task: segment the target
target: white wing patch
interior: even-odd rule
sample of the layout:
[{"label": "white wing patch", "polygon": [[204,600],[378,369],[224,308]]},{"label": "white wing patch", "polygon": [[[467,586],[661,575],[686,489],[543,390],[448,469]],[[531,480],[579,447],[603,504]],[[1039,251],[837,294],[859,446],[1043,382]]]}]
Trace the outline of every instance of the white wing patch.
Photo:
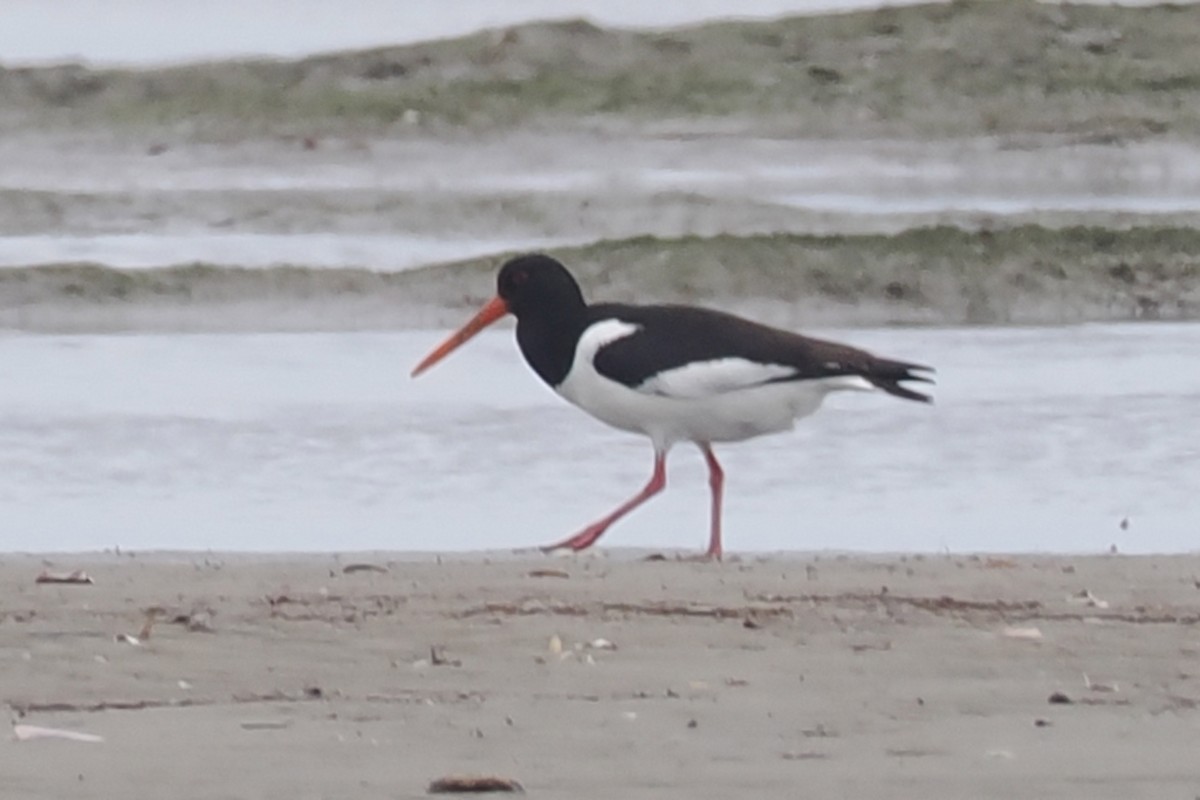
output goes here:
[{"label": "white wing patch", "polygon": [[582,363],[591,364],[596,353],[605,346],[635,333],[640,330],[642,326],[617,319],[606,319],[588,326],[581,336],[577,344],[574,365],[578,366]]},{"label": "white wing patch", "polygon": [[764,364],[740,358],[729,357],[710,361],[697,362],[662,372],[648,379],[637,387],[639,391],[667,397],[685,399],[701,399],[757,386],[781,379],[789,378],[797,374],[796,368],[775,364]]},{"label": "white wing patch", "polygon": [[577,343],[572,366],[565,379],[555,390],[567,400],[603,418],[602,413],[592,408],[592,397],[602,395],[608,381],[599,375],[594,368],[593,360],[597,352],[606,345],[637,332],[641,326],[615,319],[607,319],[587,327]]}]

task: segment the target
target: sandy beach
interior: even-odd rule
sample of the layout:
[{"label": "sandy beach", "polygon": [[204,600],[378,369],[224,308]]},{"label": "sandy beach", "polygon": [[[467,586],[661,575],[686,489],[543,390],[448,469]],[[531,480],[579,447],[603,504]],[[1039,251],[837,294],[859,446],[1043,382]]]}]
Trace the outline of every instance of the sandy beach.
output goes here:
[{"label": "sandy beach", "polygon": [[[237,25],[202,3],[231,61],[175,64],[203,53],[90,62],[0,67],[0,548],[56,551],[53,555],[0,552],[0,696],[12,725],[0,734],[0,800],[419,798],[443,776],[497,776],[543,798],[1087,798],[1200,798],[1200,555],[1124,555],[1196,548],[1195,322],[1200,318],[1200,47],[1195,4],[1147,8],[980,0],[764,21],[711,19],[771,3],[685,4],[716,9],[675,30],[632,30],[637,18],[471,20],[366,51],[316,52],[298,24]],[[509,335],[481,336],[436,377],[410,382],[412,364],[492,293],[495,269],[511,252],[548,250],[575,269],[591,300],[706,304],[919,361],[939,369],[935,409],[832,408],[802,434],[731,457],[730,523],[756,534],[733,547],[855,551],[736,556],[719,565],[620,549],[564,559],[475,548],[524,544],[584,515],[576,498],[628,495],[650,457],[596,435],[521,366]],[[604,543],[673,546],[688,523],[669,509],[708,507],[702,474],[682,472],[678,491]],[[265,31],[273,48],[231,47],[238,27]],[[377,547],[455,551],[455,555],[327,551]],[[983,550],[1089,551],[1088,555],[963,554]],[[318,554],[201,552],[206,548],[322,551]],[[183,20],[174,3],[131,4],[147,8]],[[90,583],[38,583],[81,570]],[[69,554],[116,544],[125,552]]]},{"label": "sandy beach", "polygon": [[[177,555],[4,556],[0,563],[0,644],[3,696],[16,725],[66,729],[104,737],[101,743],[6,736],[0,743],[0,779],[6,798],[245,798],[420,797],[435,778],[460,774],[495,775],[520,781],[529,795],[548,797],[728,797],[733,789],[759,797],[1191,797],[1200,792],[1197,638],[1200,556],[807,556],[735,558],[723,564],[644,559],[646,553],[615,552],[572,560],[508,554],[453,557]],[[40,572],[80,569],[96,580],[92,585],[35,585]],[[150,608],[158,611],[149,639],[135,645],[116,640],[119,634],[138,635]]]}]

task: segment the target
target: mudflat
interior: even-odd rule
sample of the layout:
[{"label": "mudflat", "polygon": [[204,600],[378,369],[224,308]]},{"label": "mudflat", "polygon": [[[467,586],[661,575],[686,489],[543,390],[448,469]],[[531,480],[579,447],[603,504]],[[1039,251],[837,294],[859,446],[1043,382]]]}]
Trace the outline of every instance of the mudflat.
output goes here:
[{"label": "mudflat", "polygon": [[[424,796],[431,781],[449,775],[491,775],[519,781],[531,797],[729,797],[735,789],[754,797],[1193,797],[1200,793],[1200,636],[1200,556],[745,556],[714,565],[615,551],[591,557],[556,560],[522,553],[439,557],[394,554],[316,555],[113,554],[0,557],[0,695],[11,710],[13,734],[0,737],[0,784],[5,798],[396,798]],[[100,743],[28,737],[32,727],[61,729],[103,737]],[[93,584],[37,584],[37,575],[83,569]]]}]

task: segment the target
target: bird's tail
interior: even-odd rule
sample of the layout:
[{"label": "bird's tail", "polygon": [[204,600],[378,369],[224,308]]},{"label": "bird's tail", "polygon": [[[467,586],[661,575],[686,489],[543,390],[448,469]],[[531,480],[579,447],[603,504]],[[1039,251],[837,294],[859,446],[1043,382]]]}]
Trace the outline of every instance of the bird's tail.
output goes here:
[{"label": "bird's tail", "polygon": [[934,384],[931,374],[936,371],[930,366],[885,359],[875,358],[869,364],[862,377],[879,389],[898,397],[918,402],[933,403],[930,395],[911,389],[900,384],[906,381]]}]

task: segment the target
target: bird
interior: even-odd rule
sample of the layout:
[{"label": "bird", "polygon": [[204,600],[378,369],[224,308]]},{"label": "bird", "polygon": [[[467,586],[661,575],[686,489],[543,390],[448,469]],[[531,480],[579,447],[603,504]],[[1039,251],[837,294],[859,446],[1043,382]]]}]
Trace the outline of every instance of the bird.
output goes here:
[{"label": "bird", "polygon": [[644,305],[587,302],[577,281],[558,259],[536,252],[507,260],[496,274],[496,295],[462,326],[431,351],[411,372],[417,377],[494,322],[511,313],[516,319],[516,341],[527,363],[558,395],[610,426],[649,437],[654,453],[652,477],[638,493],[576,534],[542,548],[544,552],[586,550],[616,522],[666,488],[666,456],[675,443],[694,442],[706,460],[711,498],[709,542],[703,558],[719,560],[723,557],[722,524],[724,473],[712,446],[792,430],[795,421],[816,411],[828,393],[844,390],[879,390],[904,400],[932,403],[931,396],[904,384],[933,382],[931,366],[879,357],[864,350],[775,328],[718,310],[686,305]]}]

